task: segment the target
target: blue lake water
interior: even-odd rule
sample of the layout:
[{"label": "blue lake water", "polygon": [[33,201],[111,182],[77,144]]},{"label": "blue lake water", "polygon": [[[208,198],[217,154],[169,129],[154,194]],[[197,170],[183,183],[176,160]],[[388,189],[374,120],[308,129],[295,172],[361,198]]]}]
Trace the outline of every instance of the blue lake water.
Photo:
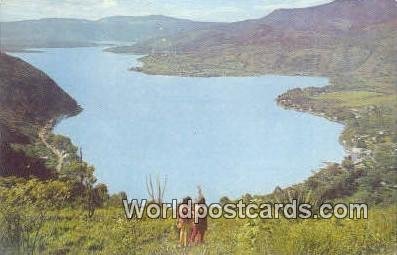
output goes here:
[{"label": "blue lake water", "polygon": [[210,201],[216,201],[223,195],[235,198],[246,193],[263,194],[272,191],[276,185],[284,186],[302,181],[327,161],[340,161],[344,155],[343,147],[337,141],[343,126],[309,114],[282,109],[276,105],[275,97],[290,88],[327,85],[328,79],[319,77],[298,77],[276,76],[200,78],[157,76],[128,71],[129,67],[136,65],[136,57],[103,52],[101,48],[74,48],[70,49],[47,49],[42,53],[18,53],[14,54],[44,71],[81,104],[84,110],[79,116],[63,120],[56,128],[56,132],[70,137],[75,144],[82,147],[86,160],[95,166],[99,181],[108,184],[111,192],[126,191],[130,198],[146,198],[145,175],[167,177],[168,181],[166,192],[167,199],[196,194],[196,186],[200,184]]}]

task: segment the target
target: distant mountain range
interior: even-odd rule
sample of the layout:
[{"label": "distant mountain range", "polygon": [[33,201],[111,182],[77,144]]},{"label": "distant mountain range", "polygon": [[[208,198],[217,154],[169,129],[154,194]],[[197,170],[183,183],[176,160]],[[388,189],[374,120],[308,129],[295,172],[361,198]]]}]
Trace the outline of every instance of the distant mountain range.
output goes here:
[{"label": "distant mountain range", "polygon": [[36,20],[30,20],[11,22],[0,22],[0,29],[1,49],[13,49],[41,47],[63,47],[86,46],[94,45],[99,42],[110,42],[114,41],[127,42],[133,42],[140,41],[156,37],[176,34],[216,26],[217,23],[205,22],[197,22],[184,19],[178,19],[158,15],[139,17],[117,16],[100,19],[95,21],[80,19],[74,19],[52,18]]},{"label": "distant mountain range", "polygon": [[[159,41],[164,42],[164,48],[170,45],[182,51],[197,50],[197,47],[207,47],[212,45],[231,44],[239,45],[246,44],[262,44],[263,48],[267,46],[265,43],[270,42],[275,39],[282,39],[282,37],[293,37],[293,33],[303,33],[308,36],[313,36],[321,34],[331,36],[337,36],[348,35],[356,31],[369,26],[377,24],[386,23],[397,19],[397,2],[393,0],[338,0],[323,5],[305,8],[285,9],[276,10],[263,18],[232,23],[218,24],[218,26],[196,31],[189,31],[184,34],[180,34]],[[138,45],[133,48],[148,48],[153,46],[145,42],[140,45]],[[283,40],[279,43],[286,43]],[[162,46],[157,43],[157,47]]]},{"label": "distant mountain range", "polygon": [[[397,2],[393,0],[337,0],[330,3],[308,8],[276,10],[264,18],[218,25],[214,27],[197,30],[161,38],[155,38],[127,47],[116,47],[109,51],[136,53],[150,55],[142,59],[144,63],[142,71],[153,74],[171,74],[204,76],[223,75],[250,75],[271,73],[331,75],[356,71],[365,73],[382,72],[388,74],[395,71],[397,55],[396,51],[397,27]],[[369,70],[380,68],[381,65],[383,70]]]},{"label": "distant mountain range", "polygon": [[335,32],[347,32],[352,29],[378,23],[386,22],[397,17],[396,11],[397,3],[393,0],[336,0],[336,1],[323,5],[305,8],[293,9],[280,9],[261,19],[259,23],[278,28],[298,30],[322,31]]},{"label": "distant mountain range", "polygon": [[107,49],[112,52],[142,54],[148,55],[142,59],[144,66],[138,70],[152,74],[160,74],[206,76],[233,75],[254,75],[267,73],[331,75],[354,72],[386,74],[390,75],[395,72],[397,53],[395,44],[397,37],[397,2],[393,0],[337,0],[330,3],[306,8],[276,10],[263,18],[230,23],[198,22],[161,16],[131,17],[115,16],[94,21],[77,19],[47,19],[0,23],[1,49],[14,50],[26,48],[90,46],[106,42],[121,41],[126,45]]}]

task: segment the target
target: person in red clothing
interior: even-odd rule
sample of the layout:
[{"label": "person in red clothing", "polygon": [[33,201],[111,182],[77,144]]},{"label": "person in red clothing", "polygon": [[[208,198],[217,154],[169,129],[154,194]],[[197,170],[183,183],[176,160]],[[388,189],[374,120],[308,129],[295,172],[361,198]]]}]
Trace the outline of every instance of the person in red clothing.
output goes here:
[{"label": "person in red clothing", "polygon": [[[190,243],[193,244],[200,244],[204,242],[204,239],[205,233],[207,230],[207,216],[203,218],[198,218],[198,220],[197,222],[193,222],[192,229],[192,231],[190,239]],[[205,207],[205,199],[203,196],[198,202],[197,204],[204,205]]]},{"label": "person in red clothing", "polygon": [[[197,221],[193,221],[192,227],[192,231],[190,237],[190,243],[193,244],[200,244],[204,242],[204,237],[207,230],[207,215],[203,218],[198,218]],[[199,197],[196,204],[202,207],[206,207],[206,202],[200,187],[198,187],[199,193]],[[199,210],[203,210],[201,207]],[[193,214],[193,218],[194,220],[194,216]]]}]

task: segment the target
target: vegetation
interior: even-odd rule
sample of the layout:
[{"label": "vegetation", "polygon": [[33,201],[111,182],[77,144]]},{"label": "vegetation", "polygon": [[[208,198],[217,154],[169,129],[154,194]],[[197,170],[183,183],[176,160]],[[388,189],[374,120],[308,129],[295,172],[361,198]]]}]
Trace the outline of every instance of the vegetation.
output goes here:
[{"label": "vegetation", "polygon": [[171,219],[161,220],[137,219],[127,220],[121,208],[121,195],[114,195],[106,201],[103,207],[97,210],[94,216],[90,218],[79,203],[73,202],[73,191],[68,184],[60,181],[14,180],[9,178],[2,180],[0,194],[3,202],[0,208],[1,221],[0,252],[7,254],[29,253],[40,254],[184,254],[248,254],[363,254],[392,254],[396,247],[397,212],[395,207],[374,208],[369,212],[370,216],[368,220],[333,219],[327,220],[288,220],[284,219],[272,220],[225,219],[209,220],[209,229],[205,244],[197,247],[181,248],[177,246],[178,235],[175,220]]},{"label": "vegetation", "polygon": [[49,178],[55,174],[50,168],[46,166],[46,159],[50,155],[46,152],[36,155],[33,148],[39,145],[39,131],[43,129],[49,122],[54,123],[64,117],[72,116],[78,114],[81,110],[76,101],[55,84],[55,82],[42,72],[28,64],[16,58],[0,53],[0,153],[0,176],[14,176],[27,177],[31,174],[43,179]]},{"label": "vegetation", "polygon": [[[368,220],[338,219],[276,220],[210,219],[205,245],[183,249],[177,246],[177,232],[175,220],[126,219],[122,208],[121,199],[126,197],[124,193],[109,195],[106,185],[97,183],[94,174],[94,167],[83,161],[82,153],[65,137],[52,134],[50,130],[62,117],[75,115],[81,110],[77,103],[64,92],[45,74],[20,60],[4,54],[0,55],[0,217],[0,254],[280,254],[393,254],[397,248],[397,138],[396,134],[397,114],[395,28],[395,1],[379,0],[374,7],[369,0],[360,1],[361,6],[354,6],[358,14],[370,8],[372,12],[363,20],[341,10],[352,7],[353,1],[347,0],[333,3],[312,9],[309,14],[304,11],[283,10],[262,19],[195,31],[189,36],[174,37],[172,44],[165,45],[160,52],[144,57],[142,71],[149,73],[188,75],[254,75],[268,73],[328,75],[331,79],[331,85],[320,88],[293,89],[277,97],[278,104],[288,109],[309,112],[344,124],[345,128],[339,140],[350,153],[341,163],[330,163],[303,182],[286,188],[277,188],[270,194],[243,195],[242,200],[257,202],[286,202],[295,199],[313,204],[315,208],[324,202],[367,202],[371,207]],[[146,184],[153,201],[161,203],[166,185],[158,179],[159,191],[155,189],[153,179],[149,177]],[[298,22],[301,12],[306,15],[330,16],[306,27],[307,23]],[[147,52],[154,41],[121,50]],[[280,34],[286,17],[297,20],[288,32]],[[346,29],[340,19],[351,22],[352,26]],[[229,202],[230,198],[222,197],[221,203]],[[198,43],[204,47],[191,50]],[[175,44],[181,52],[175,51]]]},{"label": "vegetation", "polygon": [[345,146],[350,155],[347,159],[340,164],[330,165],[308,179],[303,185],[307,188],[314,191],[319,188],[327,190],[330,185],[336,185],[327,191],[331,196],[325,196],[326,199],[358,200],[374,204],[383,203],[394,204],[397,200],[397,171],[396,150],[397,146],[396,125],[397,121],[396,116],[397,102],[396,94],[393,90],[393,85],[383,81],[381,90],[379,84],[371,80],[358,84],[354,82],[350,85],[362,86],[361,90],[351,91],[351,88],[346,88],[336,85],[323,88],[294,89],[279,96],[278,101],[282,106],[301,111],[308,111],[345,124],[345,129],[340,138],[341,143]]}]

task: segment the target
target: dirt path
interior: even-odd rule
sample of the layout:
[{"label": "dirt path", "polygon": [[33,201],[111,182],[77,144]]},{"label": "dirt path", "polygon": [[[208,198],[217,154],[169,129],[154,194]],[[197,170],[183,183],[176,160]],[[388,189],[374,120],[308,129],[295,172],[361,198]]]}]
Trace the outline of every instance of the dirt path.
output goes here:
[{"label": "dirt path", "polygon": [[50,149],[51,152],[56,155],[57,159],[56,171],[59,172],[61,171],[63,164],[65,156],[63,152],[59,151],[58,149],[47,142],[48,135],[51,130],[53,126],[53,120],[51,120],[40,130],[38,135],[40,139],[47,148]]}]

